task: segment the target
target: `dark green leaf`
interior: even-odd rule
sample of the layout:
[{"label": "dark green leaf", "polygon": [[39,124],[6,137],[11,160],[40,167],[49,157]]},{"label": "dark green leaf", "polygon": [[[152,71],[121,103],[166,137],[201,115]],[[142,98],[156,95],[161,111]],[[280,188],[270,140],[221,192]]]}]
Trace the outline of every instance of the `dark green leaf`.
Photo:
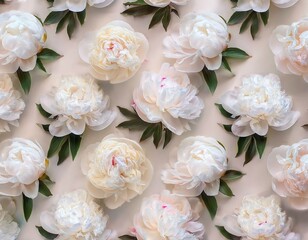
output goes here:
[{"label": "dark green leaf", "polygon": [[232,73],[231,67],[230,66],[226,58],[224,57],[222,57],[222,65],[221,66],[228,70],[228,71]]},{"label": "dark green leaf", "polygon": [[201,193],[201,198],[208,210],[212,219],[214,219],[216,215],[218,207],[217,204],[216,198],[213,196],[209,196],[204,192]]},{"label": "dark green leaf", "polygon": [[240,28],[240,33],[242,33],[248,28],[249,24],[251,21],[252,17],[256,14],[255,12],[251,12],[249,15],[242,24]]},{"label": "dark green leaf", "polygon": [[58,154],[58,160],[57,165],[59,165],[63,163],[69,156],[69,140],[68,138],[62,146]]},{"label": "dark green leaf", "polygon": [[23,205],[23,210],[25,219],[27,222],[30,217],[32,212],[33,206],[33,200],[30,198],[29,198],[23,194],[22,193]]},{"label": "dark green leaf", "polygon": [[163,26],[166,32],[167,30],[171,20],[171,10],[170,6],[166,6],[168,7],[165,7],[165,10],[164,15],[162,21]]},{"label": "dark green leaf", "polygon": [[119,128],[126,128],[130,130],[142,130],[149,126],[151,124],[145,122],[140,119],[132,119],[134,120],[125,121],[121,123],[116,127]]},{"label": "dark green leaf", "polygon": [[51,114],[44,110],[41,104],[36,104],[38,110],[43,117],[48,118],[52,115]]},{"label": "dark green leaf", "polygon": [[217,79],[215,71],[211,70],[208,70],[205,65],[204,68],[202,70],[202,74],[208,86],[211,93],[213,94],[215,91],[217,87],[218,82]]},{"label": "dark green leaf", "polygon": [[55,182],[51,180],[49,176],[45,173],[39,178],[39,179],[43,181],[44,182],[51,183],[49,184],[54,184]]},{"label": "dark green leaf", "polygon": [[46,73],[47,73],[47,72],[42,62],[39,58],[37,58],[36,65],[38,68]]},{"label": "dark green leaf", "polygon": [[246,52],[241,49],[237,48],[233,48],[235,47],[231,48],[228,48],[224,51],[222,52],[222,56],[228,58],[242,59],[246,59],[250,57]]},{"label": "dark green leaf", "polygon": [[38,126],[42,127],[42,128],[44,131],[49,133],[49,128],[50,124],[37,124]]},{"label": "dark green leaf", "polygon": [[308,124],[305,124],[301,126],[305,128],[306,127],[308,127]]},{"label": "dark green leaf", "polygon": [[73,161],[74,160],[77,154],[80,147],[81,142],[82,138],[82,136],[80,135],[70,134],[69,137],[69,141],[70,149],[72,157]]},{"label": "dark green leaf", "polygon": [[162,136],[162,125],[163,124],[159,123],[157,124],[156,125],[156,126],[154,130],[153,138],[153,142],[156,148],[158,148],[159,143],[160,143]]},{"label": "dark green leaf", "polygon": [[67,32],[67,33],[69,37],[70,40],[71,38],[73,33],[76,27],[76,22],[75,15],[72,13],[71,13],[68,19]]},{"label": "dark green leaf", "polygon": [[122,240],[137,240],[137,238],[133,236],[125,235],[118,237]]},{"label": "dark green leaf", "polygon": [[65,142],[67,138],[67,136],[63,137],[56,137],[54,136],[51,141],[47,155],[48,159],[49,158],[56,154],[60,150],[62,146]]},{"label": "dark green leaf", "polygon": [[172,138],[173,133],[167,128],[164,128],[165,136],[164,142],[163,149],[168,145]]},{"label": "dark green leaf", "polygon": [[48,197],[52,196],[52,194],[47,185],[41,180],[39,180],[39,192],[45,196]]},{"label": "dark green leaf", "polygon": [[39,21],[43,27],[44,24],[41,18],[36,15],[34,15]]},{"label": "dark green leaf", "polygon": [[258,14],[254,14],[252,18],[252,22],[250,30],[252,38],[253,38],[254,40],[256,35],[259,30],[259,21]]},{"label": "dark green leaf", "polygon": [[216,224],[216,227],[219,231],[226,239],[233,240],[240,240],[241,238],[237,236],[233,235],[226,230],[223,226],[217,226]]},{"label": "dark green leaf", "polygon": [[262,156],[264,152],[266,146],[267,138],[266,136],[260,136],[256,134],[253,135],[253,136],[255,139],[255,141],[258,153],[260,158],[262,158]]},{"label": "dark green leaf", "polygon": [[232,181],[237,180],[243,177],[245,174],[242,173],[242,172],[234,170],[227,170],[223,176],[221,178],[222,180],[227,181]]},{"label": "dark green leaf", "polygon": [[223,108],[222,104],[216,104],[218,103],[214,104],[217,106],[221,114],[225,117],[230,119],[234,119],[232,116],[232,114],[228,112]]},{"label": "dark green leaf", "polygon": [[161,21],[162,21],[163,18],[165,13],[165,9],[163,8],[159,8],[155,13],[153,16],[149,25],[149,29],[156,25],[157,24]]},{"label": "dark green leaf", "polygon": [[228,185],[224,180],[220,179],[220,184],[219,191],[223,194],[229,197],[233,197],[234,195],[232,191]]},{"label": "dark green leaf", "polygon": [[181,17],[180,16],[177,10],[173,8],[171,10],[172,14],[173,12],[177,17]]},{"label": "dark green leaf", "polygon": [[220,124],[219,125],[224,128],[227,132],[232,132],[231,127],[232,129],[232,125],[228,125]]},{"label": "dark green leaf", "polygon": [[125,108],[123,108],[119,106],[118,107],[118,108],[121,114],[128,118],[135,119],[139,118],[137,114],[136,113],[129,110]]},{"label": "dark green leaf", "polygon": [[122,12],[122,14],[124,14],[131,15],[136,17],[138,16],[142,16],[150,14],[155,12],[159,8],[148,5],[141,5],[143,6],[138,6],[129,8]]},{"label": "dark green leaf", "polygon": [[248,137],[239,137],[237,144],[237,148],[238,150],[236,156],[237,157],[241,155],[247,148],[250,142],[251,138],[250,136]]},{"label": "dark green leaf", "polygon": [[269,9],[268,11],[260,13],[261,18],[265,26],[266,25],[267,25],[269,17]]},{"label": "dark green leaf", "polygon": [[37,54],[38,58],[38,59],[42,60],[46,60],[53,61],[58,59],[62,56],[53,50],[48,48],[43,48],[42,51]]},{"label": "dark green leaf", "polygon": [[244,165],[248,164],[253,159],[256,154],[257,149],[256,151],[255,141],[254,138],[251,138],[251,140],[248,148],[245,155],[245,160]]},{"label": "dark green leaf", "polygon": [[68,10],[64,11],[60,11],[50,12],[49,14],[44,21],[44,24],[47,25],[58,23],[65,15],[68,11]]},{"label": "dark green leaf", "polygon": [[141,142],[149,138],[154,134],[155,128],[156,126],[152,124],[148,126],[144,131],[140,139],[140,143]]},{"label": "dark green leaf", "polygon": [[233,25],[237,24],[241,22],[249,15],[251,11],[246,11],[244,12],[234,12],[228,21],[228,25]]},{"label": "dark green leaf", "polygon": [[130,2],[126,2],[122,4],[125,6],[137,6],[142,5],[146,5],[148,4],[143,1],[145,0],[136,0],[138,1]]},{"label": "dark green leaf", "polygon": [[0,0],[0,4],[5,4],[5,0]]},{"label": "dark green leaf", "polygon": [[28,94],[30,90],[31,86],[31,77],[29,72],[24,72],[19,68],[17,71],[17,75],[23,90],[26,93],[24,94]]},{"label": "dark green leaf", "polygon": [[77,11],[77,16],[79,21],[81,25],[83,25],[86,17],[86,9],[82,10],[84,11],[78,12]]},{"label": "dark green leaf", "polygon": [[64,27],[64,25],[68,20],[68,19],[71,14],[71,12],[67,12],[65,16],[61,19],[57,25],[56,32],[57,33],[61,31]]},{"label": "dark green leaf", "polygon": [[36,227],[41,235],[45,238],[48,239],[52,240],[58,237],[58,236],[57,234],[53,234],[47,231],[43,228],[40,226],[36,226]]}]

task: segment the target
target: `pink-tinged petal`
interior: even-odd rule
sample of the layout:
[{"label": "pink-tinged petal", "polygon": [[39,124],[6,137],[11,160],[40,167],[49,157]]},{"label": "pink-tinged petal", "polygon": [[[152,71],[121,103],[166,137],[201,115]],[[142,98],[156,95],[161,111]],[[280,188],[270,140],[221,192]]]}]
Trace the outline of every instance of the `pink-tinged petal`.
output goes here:
[{"label": "pink-tinged petal", "polygon": [[19,184],[7,183],[3,183],[5,184],[0,184],[0,194],[5,196],[9,196],[16,197],[21,195],[22,193],[22,186]]},{"label": "pink-tinged petal", "polygon": [[269,125],[268,127],[268,122],[264,120],[256,121],[257,120],[253,120],[251,121],[250,122],[250,126],[251,130],[260,136],[264,136],[268,133]]},{"label": "pink-tinged petal", "polygon": [[21,59],[19,60],[20,68],[22,71],[26,72],[30,71],[34,69],[36,65],[37,56],[36,55],[28,59],[22,60],[24,59]]},{"label": "pink-tinged petal", "polygon": [[274,29],[274,30],[271,35],[269,44],[271,49],[274,54],[275,55],[280,54],[284,49],[283,43],[279,41],[280,38],[286,35],[290,27],[286,25],[281,25]]},{"label": "pink-tinged petal", "polygon": [[222,54],[220,54],[216,57],[212,58],[203,58],[203,60],[205,64],[206,67],[210,70],[218,70],[220,67],[222,63]]},{"label": "pink-tinged petal", "polygon": [[279,164],[278,159],[280,157],[285,157],[287,152],[289,148],[289,146],[284,145],[273,149],[268,156],[267,161],[267,168],[272,177],[276,178],[282,174],[283,168],[281,164]]},{"label": "pink-tinged petal", "polygon": [[49,93],[40,98],[40,102],[44,110],[53,115],[54,116],[61,114],[58,106],[54,100],[54,94],[50,93]]},{"label": "pink-tinged petal", "polygon": [[182,135],[185,130],[182,123],[180,119],[176,118],[173,118],[170,114],[165,112],[165,113],[162,114],[162,121],[165,126],[171,131],[175,134],[178,135]]},{"label": "pink-tinged petal", "polygon": [[204,63],[200,57],[193,55],[191,56],[184,57],[181,59],[176,61],[175,65],[174,65],[177,70],[181,72],[191,73],[200,72],[201,72],[204,67]]},{"label": "pink-tinged petal", "polygon": [[190,187],[186,184],[182,184],[174,185],[172,191],[175,194],[180,196],[191,197],[196,197],[200,195],[203,192],[205,184],[204,186],[203,182],[202,184],[200,184],[194,188],[188,188]]},{"label": "pink-tinged petal", "polygon": [[249,119],[241,117],[233,123],[231,129],[233,134],[240,137],[246,137],[254,134],[254,133],[251,128],[249,124]]},{"label": "pink-tinged petal", "polygon": [[216,180],[210,183],[206,183],[204,188],[204,192],[209,196],[214,196],[218,195],[219,192],[220,180],[218,180],[220,179]]},{"label": "pink-tinged petal", "polygon": [[61,137],[65,136],[71,133],[71,132],[68,128],[66,124],[66,121],[55,120],[50,124],[49,129],[49,131],[52,136]]},{"label": "pink-tinged petal", "polygon": [[286,115],[284,119],[280,119],[280,121],[276,121],[279,123],[274,125],[276,126],[270,126],[274,129],[278,131],[283,131],[288,129],[294,125],[296,123],[300,116],[300,112],[296,111],[291,111]]},{"label": "pink-tinged petal", "polygon": [[76,135],[80,135],[84,133],[86,125],[84,120],[82,119],[69,119],[66,121],[66,125],[70,132]]},{"label": "pink-tinged petal", "polygon": [[45,211],[40,214],[40,223],[43,228],[47,231],[53,234],[59,234],[60,231],[57,225],[57,223],[55,219],[54,218],[53,213],[48,211]]},{"label": "pink-tinged petal", "polygon": [[27,185],[22,185],[22,190],[25,196],[27,196],[29,198],[33,199],[37,197],[38,195],[39,185],[39,181],[35,181],[33,184]]},{"label": "pink-tinged petal", "polygon": [[241,113],[239,106],[239,101],[238,99],[239,91],[235,89],[236,90],[226,92],[226,93],[221,96],[219,100],[219,103],[222,104],[223,108],[228,112],[234,115],[234,116],[238,116],[242,114]]},{"label": "pink-tinged petal", "polygon": [[0,64],[0,72],[5,73],[14,73],[18,70],[19,66],[19,61],[17,58],[16,60],[4,65]]}]

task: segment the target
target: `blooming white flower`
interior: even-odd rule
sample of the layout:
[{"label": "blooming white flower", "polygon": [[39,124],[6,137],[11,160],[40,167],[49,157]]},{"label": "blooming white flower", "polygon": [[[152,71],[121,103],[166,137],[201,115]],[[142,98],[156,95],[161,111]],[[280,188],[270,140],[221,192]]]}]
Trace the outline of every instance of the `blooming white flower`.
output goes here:
[{"label": "blooming white flower", "polygon": [[199,214],[202,210],[202,206],[200,202],[197,198],[193,198],[189,201],[184,197],[174,195],[165,190],[159,195],[153,195],[144,199],[139,213],[134,216],[134,227],[133,232],[136,236],[138,240],[191,240],[203,239],[204,231],[204,227],[201,223],[197,221],[199,218]]},{"label": "blooming white flower", "polygon": [[109,97],[105,95],[93,78],[89,75],[85,75],[83,76],[65,76],[61,78],[59,86],[52,88],[51,92],[41,98],[41,104],[44,109],[52,115],[52,117],[57,116],[57,118],[50,124],[49,129],[51,135],[61,137],[72,133],[76,135],[81,135],[84,131],[86,126],[93,130],[98,131],[107,127],[112,123],[116,116],[116,112],[109,109]]},{"label": "blooming white flower", "polygon": [[220,101],[225,110],[232,114],[234,117],[238,117],[232,126],[232,131],[234,135],[242,137],[253,135],[255,133],[261,136],[265,136],[267,134],[269,126],[275,130],[282,131],[292,127],[300,116],[299,112],[292,111],[292,98],[286,95],[284,91],[282,91],[279,77],[273,74],[269,74],[264,76],[255,74],[254,74],[243,77],[241,86],[236,87],[232,90],[227,92],[221,97]]},{"label": "blooming white flower", "polygon": [[91,145],[86,149],[81,157],[81,166],[83,174],[86,175],[88,182],[88,189],[90,194],[95,197],[104,199],[104,203],[108,208],[113,209],[117,208],[124,204],[143,192],[148,186],[152,178],[153,170],[151,163],[147,158],[141,146],[136,142],[126,138],[122,138],[111,135],[106,137],[99,143]]},{"label": "blooming white flower", "polygon": [[0,61],[0,71],[7,73],[12,73],[16,72],[19,68],[23,71],[29,71],[35,68],[37,57],[37,53],[41,51],[45,44],[47,37],[46,31],[39,20],[33,15],[28,12],[15,11],[8,11],[0,14],[0,46],[1,50]]},{"label": "blooming white flower", "polygon": [[14,220],[12,216],[15,212],[16,210],[16,206],[14,201],[10,198],[4,197],[0,197],[0,239],[3,240],[16,240],[20,232],[20,229],[18,225]]},{"label": "blooming white flower", "polygon": [[187,74],[178,72],[168,64],[164,62],[159,73],[148,72],[144,72],[141,79],[140,86],[136,89],[135,89],[133,94],[134,106],[138,114],[144,121],[152,123],[162,122],[169,130],[178,135],[180,135],[186,130],[190,130],[189,122],[199,117],[204,106],[202,99],[197,96],[198,88],[191,84],[190,80]]},{"label": "blooming white flower", "polygon": [[149,45],[148,41],[143,34],[135,32],[133,28],[128,24],[122,21],[112,21],[100,29],[94,37],[90,35],[80,43],[79,50],[80,58],[91,66],[91,74],[96,78],[100,80],[109,81],[112,83],[118,83],[123,82],[131,78],[138,71],[146,56],[148,51]]},{"label": "blooming white flower", "polygon": [[105,7],[111,4],[114,0],[55,0],[51,9],[51,11],[62,11],[69,10],[73,12],[80,12],[84,10],[86,8],[87,4],[94,7],[101,8]]},{"label": "blooming white flower", "polygon": [[40,216],[40,221],[43,228],[49,232],[60,236],[56,239],[63,240],[111,240],[116,238],[116,233],[106,228],[108,217],[104,215],[102,208],[98,204],[94,202],[93,198],[88,195],[86,191],[79,189],[72,192],[62,195],[54,206],[50,210],[42,212]]},{"label": "blooming white flower", "polygon": [[284,145],[273,149],[269,155],[267,164],[269,173],[273,176],[272,188],[279,196],[288,198],[289,202],[294,208],[301,209],[308,209],[308,139],[304,139],[299,142],[289,146]]},{"label": "blooming white flower", "polygon": [[194,196],[199,196],[203,191],[210,196],[216,196],[219,192],[220,178],[226,171],[228,166],[226,152],[222,145],[213,138],[209,138],[201,136],[194,137],[189,137],[183,140],[177,148],[176,155],[170,159],[170,168],[166,170],[162,171],[162,180],[164,183],[173,185],[173,193],[189,197]]},{"label": "blooming white flower", "polygon": [[292,219],[287,217],[285,213],[281,209],[279,200],[275,196],[265,197],[245,196],[239,209],[236,210],[233,214],[228,216],[224,218],[225,224],[224,226],[227,231],[234,235],[241,237],[242,240],[300,240],[300,235],[291,232],[292,224]]},{"label": "blooming white flower", "polygon": [[301,20],[290,25],[282,25],[277,27],[273,32],[270,41],[270,47],[274,55],[276,65],[279,71],[286,74],[293,74],[301,76],[308,82],[308,17]]},{"label": "blooming white flower", "polygon": [[7,139],[0,143],[0,194],[8,196],[18,196],[22,194],[22,193],[26,196],[33,199],[38,195],[39,185],[39,178],[45,173],[48,163],[48,161],[45,156],[46,156],[43,150],[39,144],[26,139],[18,138],[11,139]]},{"label": "blooming white flower", "polygon": [[204,68],[204,64],[209,70],[216,70],[221,66],[222,60],[222,53],[227,47],[229,40],[229,35],[226,23],[224,21],[220,16],[214,13],[206,13],[200,14],[194,13],[190,13],[181,18],[180,27],[178,33],[175,33],[169,36],[164,39],[164,56],[168,58],[176,59],[175,67],[178,71],[187,72],[199,72]]},{"label": "blooming white flower", "polygon": [[298,2],[300,0],[240,0],[237,2],[237,6],[233,9],[236,11],[247,11],[252,10],[256,12],[265,12],[269,10],[270,4],[271,2],[275,5],[280,8],[287,8],[292,6]]},{"label": "blooming white flower", "polygon": [[17,127],[19,124],[18,119],[19,121],[20,116],[25,108],[25,103],[21,97],[21,93],[18,91],[14,89],[13,85],[12,80],[8,74],[0,74],[0,133],[3,132],[9,132],[10,130],[9,124]]},{"label": "blooming white flower", "polygon": [[185,5],[191,0],[145,0],[146,3],[152,6],[159,7],[165,7],[169,5],[171,3],[178,5]]}]

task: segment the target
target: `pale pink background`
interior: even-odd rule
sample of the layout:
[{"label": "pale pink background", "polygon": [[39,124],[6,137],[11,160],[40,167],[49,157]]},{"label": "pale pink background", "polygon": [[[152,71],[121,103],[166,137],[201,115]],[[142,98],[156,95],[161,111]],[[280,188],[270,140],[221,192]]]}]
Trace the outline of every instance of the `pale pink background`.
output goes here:
[{"label": "pale pink background", "polygon": [[[255,41],[251,39],[249,32],[239,35],[239,26],[233,26],[229,28],[232,38],[230,45],[244,49],[253,57],[243,62],[232,62],[231,66],[236,77],[225,71],[219,71],[219,85],[215,94],[211,95],[205,85],[201,88],[201,95],[205,103],[205,111],[192,130],[180,137],[175,137],[165,150],[155,149],[152,143],[148,141],[142,144],[154,167],[154,178],[148,189],[140,196],[116,210],[104,210],[110,216],[109,227],[116,230],[121,234],[127,233],[132,224],[133,215],[138,211],[142,198],[161,191],[165,187],[160,178],[160,173],[168,159],[169,151],[176,146],[185,137],[196,135],[215,137],[226,146],[230,163],[230,168],[241,170],[247,174],[242,180],[229,184],[236,196],[230,199],[220,195],[218,199],[219,208],[217,216],[213,223],[205,209],[200,220],[205,225],[206,231],[205,239],[212,240],[224,239],[213,225],[220,224],[224,215],[231,213],[233,209],[239,205],[243,196],[249,194],[266,194],[271,193],[271,179],[266,168],[266,158],[271,149],[282,144],[291,144],[306,137],[308,132],[301,127],[304,123],[308,123],[307,110],[307,97],[308,85],[299,77],[280,74],[276,70],[272,54],[268,46],[268,40],[271,32],[277,25],[288,24],[307,16],[308,0],[301,0],[298,4],[288,9],[280,9],[273,6],[270,10],[270,21],[266,28],[262,27]],[[49,90],[52,85],[57,83],[53,77],[58,74],[70,74],[87,73],[87,65],[80,60],[78,53],[78,44],[84,36],[113,20],[124,20],[131,24],[135,30],[144,33],[150,42],[150,49],[147,60],[137,75],[128,82],[116,85],[102,84],[104,91],[110,95],[112,106],[118,106],[129,107],[134,87],[138,85],[142,70],[158,71],[162,62],[167,60],[162,56],[162,39],[169,34],[159,25],[148,31],[150,17],[138,18],[120,15],[124,9],[122,0],[116,0],[112,5],[104,9],[88,8],[86,22],[74,35],[70,42],[65,31],[55,35],[55,26],[46,27],[48,34],[47,47],[51,48],[65,56],[59,60],[46,65],[48,72],[53,74],[50,78],[36,70],[32,73],[33,79],[31,93],[26,97],[27,107],[21,119],[19,128],[13,128],[12,133],[1,135],[0,140],[12,137],[23,137],[38,141],[47,152],[50,136],[37,127],[36,123],[44,123],[44,119],[39,115],[34,104],[39,102],[39,98]],[[243,157],[235,159],[236,147],[236,138],[226,133],[217,123],[227,122],[219,113],[214,105],[221,94],[239,83],[242,75],[251,73],[277,73],[281,77],[283,88],[294,98],[294,109],[301,111],[302,115],[298,122],[290,130],[283,132],[269,131],[267,147],[263,159],[256,158],[253,162],[242,168]],[[80,170],[80,163],[78,159],[73,163],[70,159],[60,166],[56,166],[57,158],[51,158],[48,174],[56,183],[51,189],[55,196],[85,186],[85,180]],[[30,219],[26,225],[23,219],[20,199],[18,199],[18,209],[17,218],[22,228],[19,240],[36,240],[43,239],[36,230],[35,225],[40,225],[39,216],[42,211],[49,208],[54,199],[40,196],[34,201],[34,210]],[[227,19],[231,16],[232,12],[230,0],[192,0],[187,6],[179,8],[179,12],[182,16],[187,13],[193,11],[200,12],[213,11]],[[48,15],[48,3],[44,0],[30,0],[14,5],[1,7],[0,12],[11,9],[18,9],[31,12],[43,19]],[[87,131],[82,144],[81,151],[88,145],[101,140],[105,136],[116,131],[114,127],[124,119],[120,114],[115,122],[108,128],[100,132]],[[296,223],[294,230],[302,234],[304,240],[308,239],[307,229],[308,217],[307,212],[296,212],[285,207],[289,215],[293,217]],[[127,136],[137,141],[141,133],[128,133],[128,131],[120,130]],[[178,19],[173,17],[170,30],[178,23]]]}]

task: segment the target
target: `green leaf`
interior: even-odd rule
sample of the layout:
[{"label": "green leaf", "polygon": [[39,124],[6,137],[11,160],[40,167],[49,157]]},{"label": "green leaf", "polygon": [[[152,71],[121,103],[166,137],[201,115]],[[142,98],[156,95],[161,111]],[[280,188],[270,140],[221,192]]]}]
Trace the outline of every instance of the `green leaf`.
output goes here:
[{"label": "green leaf", "polygon": [[226,239],[233,240],[240,240],[241,238],[237,236],[233,235],[226,230],[223,226],[217,226],[216,224],[216,227],[219,231]]},{"label": "green leaf", "polygon": [[45,132],[49,133],[49,128],[50,124],[37,124],[38,126],[42,128]]},{"label": "green leaf", "polygon": [[118,237],[122,240],[137,240],[137,238],[133,236],[125,235]]},{"label": "green leaf", "polygon": [[72,37],[72,35],[76,27],[76,21],[74,13],[71,13],[68,19],[67,32],[67,33],[69,37],[70,40]]},{"label": "green leaf", "polygon": [[118,108],[121,114],[128,118],[134,119],[139,118],[137,114],[136,113],[129,110],[125,108],[123,108],[119,106],[118,107]]},{"label": "green leaf", "polygon": [[126,2],[122,4],[125,6],[137,6],[142,5],[146,5],[148,4],[143,1],[145,0],[136,0],[138,1],[130,2]]},{"label": "green leaf", "polygon": [[304,124],[304,125],[301,126],[305,128],[308,127],[308,124]]},{"label": "green leaf", "polygon": [[156,125],[156,126],[154,130],[153,138],[153,142],[156,148],[158,148],[159,143],[160,143],[162,136],[162,125],[163,124],[159,123],[157,124]]},{"label": "green leaf", "polygon": [[79,12],[77,12],[77,16],[79,21],[81,25],[83,25],[86,17],[86,7],[83,11]]},{"label": "green leaf", "polygon": [[222,65],[221,66],[228,70],[228,71],[232,73],[231,67],[230,66],[226,58],[224,57],[222,57]]},{"label": "green leaf", "polygon": [[228,25],[233,25],[237,24],[241,22],[249,15],[251,11],[244,11],[242,12],[234,12],[228,21]]},{"label": "green leaf", "polygon": [[220,124],[219,125],[224,128],[227,132],[232,132],[231,127],[232,129],[232,125],[228,125]]},{"label": "green leaf", "polygon": [[120,14],[125,14],[134,16],[134,17],[147,15],[155,12],[159,8],[148,5],[143,5],[139,6],[133,7],[127,9]]},{"label": "green leaf", "polygon": [[144,131],[140,139],[140,143],[141,142],[149,138],[154,134],[155,128],[156,126],[152,124],[148,126]]},{"label": "green leaf", "polygon": [[36,65],[38,68],[46,73],[47,73],[47,72],[42,62],[39,58],[37,58]]},{"label": "green leaf", "polygon": [[155,13],[153,16],[149,25],[149,29],[151,28],[157,24],[161,21],[162,21],[163,18],[165,13],[165,8],[159,8]]},{"label": "green leaf", "polygon": [[71,12],[68,11],[65,16],[61,19],[57,25],[56,32],[57,33],[61,31],[64,27],[64,24],[67,22]]},{"label": "green leaf", "polygon": [[261,18],[265,26],[266,25],[267,25],[269,17],[269,9],[268,11],[260,13]]},{"label": "green leaf", "polygon": [[44,238],[52,240],[58,237],[58,236],[57,234],[53,234],[47,231],[42,227],[40,226],[36,226],[36,227],[39,232]]},{"label": "green leaf", "polygon": [[43,181],[44,182],[51,183],[49,184],[54,184],[55,182],[51,180],[49,176],[45,173],[39,178],[39,179]]},{"label": "green leaf", "polygon": [[36,104],[38,110],[43,117],[48,118],[52,115],[51,114],[44,110],[41,104]]},{"label": "green leaf", "polygon": [[82,138],[82,136],[80,135],[70,134],[69,137],[70,149],[72,157],[73,161],[74,160],[77,154],[80,147],[81,142]]},{"label": "green leaf", "polygon": [[255,12],[251,12],[249,15],[242,24],[240,28],[240,31],[238,32],[242,33],[248,28],[249,24],[250,23],[253,16],[254,16]]},{"label": "green leaf", "polygon": [[17,75],[20,82],[22,88],[26,95],[27,94],[28,94],[30,90],[31,86],[31,77],[29,72],[25,72],[23,71],[19,68],[17,71]]},{"label": "green leaf", "polygon": [[66,14],[69,11],[67,10],[63,11],[58,11],[50,12],[44,21],[44,24],[47,25],[58,23]]},{"label": "green leaf", "polygon": [[245,165],[252,161],[252,160],[256,154],[257,149],[256,151],[255,141],[254,138],[250,138],[251,140],[245,155],[245,160],[244,165]]},{"label": "green leaf", "polygon": [[53,61],[58,59],[63,56],[59,54],[53,50],[48,48],[43,48],[42,51],[37,54],[38,59],[42,60],[46,60]]},{"label": "green leaf", "polygon": [[59,165],[63,163],[69,156],[69,140],[68,138],[62,146],[58,154],[58,160],[57,165]]},{"label": "green leaf", "polygon": [[260,158],[262,158],[262,156],[264,152],[266,146],[267,138],[266,136],[260,136],[256,134],[253,135],[253,136],[255,140],[256,145],[258,153]]},{"label": "green leaf", "polygon": [[223,176],[221,178],[222,180],[227,181],[232,181],[237,180],[242,178],[245,174],[242,173],[242,172],[234,170],[227,170]]},{"label": "green leaf", "polygon": [[51,141],[47,155],[48,159],[49,158],[56,154],[60,150],[62,146],[65,142],[67,140],[67,136],[63,137],[56,137],[54,136]]},{"label": "green leaf", "polygon": [[204,192],[201,193],[201,198],[207,208],[212,219],[214,219],[216,215],[218,207],[217,204],[216,198],[213,196],[209,196]]},{"label": "green leaf", "polygon": [[133,131],[136,130],[142,130],[149,126],[151,124],[145,122],[140,119],[135,119],[131,120],[125,121],[121,123],[116,127],[119,128],[126,128]]},{"label": "green leaf", "polygon": [[220,179],[220,184],[219,191],[223,194],[229,197],[233,197],[234,195],[232,191],[228,185],[224,180]]},{"label": "green leaf", "polygon": [[47,185],[41,180],[39,180],[39,192],[45,196],[48,197],[52,196],[52,194]]},{"label": "green leaf", "polygon": [[174,13],[177,17],[181,17],[180,16],[178,12],[175,8],[171,8],[171,12]]},{"label": "green leaf", "polygon": [[172,138],[173,134],[168,128],[164,128],[165,135],[163,149],[168,145]]},{"label": "green leaf", "polygon": [[232,116],[232,114],[228,112],[223,108],[222,104],[219,104],[215,103],[215,104],[220,112],[223,116],[230,119],[234,119]]},{"label": "green leaf", "polygon": [[246,59],[250,57],[246,52],[241,49],[232,47],[233,48],[228,48],[224,51],[222,52],[222,56],[228,58],[242,59]]},{"label": "green leaf", "polygon": [[33,200],[30,198],[29,198],[23,194],[22,193],[23,206],[23,210],[25,219],[27,222],[30,217],[32,212],[33,206]]},{"label": "green leaf", "polygon": [[208,86],[211,93],[213,94],[215,91],[217,87],[218,82],[217,79],[215,71],[211,70],[208,70],[205,65],[204,68],[202,70],[202,74]]},{"label": "green leaf", "polygon": [[259,14],[255,13],[252,18],[252,22],[250,30],[252,38],[255,39],[255,37],[257,33],[259,30],[259,20],[258,15]]},{"label": "green leaf", "polygon": [[44,24],[41,18],[36,15],[34,15],[39,21],[43,27]]},{"label": "green leaf", "polygon": [[241,155],[247,148],[250,142],[251,138],[250,136],[248,137],[239,137],[237,144],[237,148],[238,150],[236,156],[237,157]]},{"label": "green leaf", "polygon": [[166,32],[167,30],[171,20],[171,10],[170,6],[166,6],[168,7],[165,7],[165,10],[164,15],[162,21],[163,26]]}]

